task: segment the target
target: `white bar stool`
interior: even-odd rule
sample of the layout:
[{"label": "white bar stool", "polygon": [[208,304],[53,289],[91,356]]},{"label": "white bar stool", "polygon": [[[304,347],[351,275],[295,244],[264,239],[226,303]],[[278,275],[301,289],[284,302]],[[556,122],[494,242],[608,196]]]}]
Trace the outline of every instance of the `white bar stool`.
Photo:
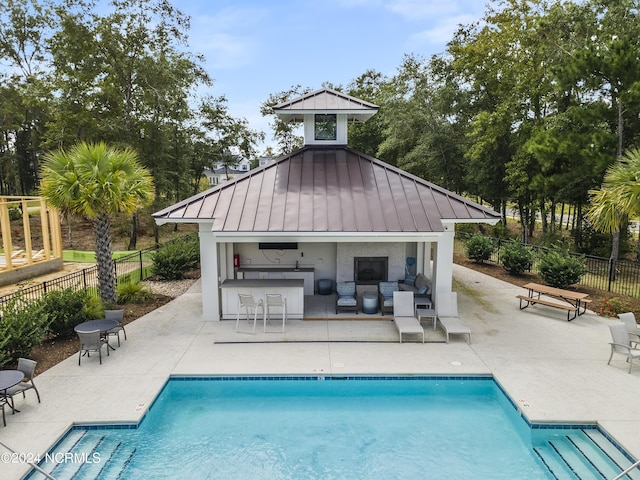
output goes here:
[{"label": "white bar stool", "polygon": [[271,308],[275,309],[278,314],[281,313],[282,315],[282,334],[285,330],[286,314],[286,298],[281,294],[266,294],[265,297],[266,302],[266,306],[264,310],[264,333],[266,330],[267,322],[271,315]]}]

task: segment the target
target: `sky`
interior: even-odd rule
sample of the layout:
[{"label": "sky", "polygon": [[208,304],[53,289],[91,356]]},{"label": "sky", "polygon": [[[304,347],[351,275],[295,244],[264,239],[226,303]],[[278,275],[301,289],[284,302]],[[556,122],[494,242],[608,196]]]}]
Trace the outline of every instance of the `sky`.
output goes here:
[{"label": "sky", "polygon": [[214,81],[214,86],[205,93],[227,97],[230,114],[236,118],[245,118],[252,129],[265,132],[268,140],[259,148],[274,144],[267,118],[260,116],[260,105],[272,94],[286,90],[295,85],[315,90],[321,88],[324,81],[344,86],[368,70],[375,70],[387,76],[394,76],[406,53],[425,56],[444,52],[459,24],[469,24],[480,19],[485,11],[486,0],[172,0],[172,4],[191,17],[189,40],[190,50],[205,57],[205,68]]}]

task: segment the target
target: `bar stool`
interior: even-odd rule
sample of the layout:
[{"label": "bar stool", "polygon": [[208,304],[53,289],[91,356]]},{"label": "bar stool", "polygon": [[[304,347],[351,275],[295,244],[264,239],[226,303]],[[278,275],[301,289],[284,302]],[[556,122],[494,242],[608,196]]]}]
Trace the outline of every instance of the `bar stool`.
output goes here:
[{"label": "bar stool", "polygon": [[266,307],[264,310],[264,332],[266,332],[266,328],[267,322],[270,317],[271,313],[271,309],[274,308],[278,314],[281,310],[282,318],[282,332],[284,333],[285,329],[286,315],[286,298],[284,298],[282,294],[265,294],[266,303]]},{"label": "bar stool", "polygon": [[247,321],[249,323],[251,314],[253,317],[253,330],[252,332],[255,336],[256,321],[257,323],[258,306],[262,309],[263,317],[265,313],[263,300],[261,299],[256,302],[253,296],[248,294],[238,294],[238,300],[239,302],[237,311],[236,334],[238,331],[239,321],[242,307],[244,308]]}]

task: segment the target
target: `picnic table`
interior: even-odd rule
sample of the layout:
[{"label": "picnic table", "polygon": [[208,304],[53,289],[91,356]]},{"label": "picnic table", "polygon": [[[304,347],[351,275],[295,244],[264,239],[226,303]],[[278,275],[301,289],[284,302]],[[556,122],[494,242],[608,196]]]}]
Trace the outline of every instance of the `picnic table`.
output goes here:
[{"label": "picnic table", "polygon": [[[522,286],[527,289],[528,293],[526,296],[522,295],[515,296],[520,299],[520,309],[523,309],[532,304],[541,304],[552,307],[565,310],[567,311],[567,320],[570,321],[585,313],[587,305],[591,300],[587,298],[589,294],[574,291],[561,289],[535,283],[528,283]],[[542,294],[552,298],[561,300],[567,303],[558,303],[540,298]]]}]

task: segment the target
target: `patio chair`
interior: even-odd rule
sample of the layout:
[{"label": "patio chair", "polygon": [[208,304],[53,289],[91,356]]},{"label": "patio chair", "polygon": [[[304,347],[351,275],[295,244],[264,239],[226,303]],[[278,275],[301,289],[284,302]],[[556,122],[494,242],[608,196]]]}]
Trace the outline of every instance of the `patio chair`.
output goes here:
[{"label": "patio chair", "polygon": [[396,281],[388,281],[384,282],[379,282],[378,288],[379,298],[379,306],[383,317],[385,312],[389,313],[393,312],[393,304],[394,292],[399,291],[399,283]]},{"label": "patio chair", "polygon": [[337,282],[336,287],[337,294],[336,303],[336,315],[339,310],[353,310],[357,315],[358,311],[356,292],[356,286],[354,281],[348,281],[344,282]]},{"label": "patio chair", "polygon": [[401,291],[393,291],[393,309],[394,323],[399,333],[399,339],[402,344],[402,334],[422,334],[422,343],[424,343],[424,330],[414,313],[414,297],[413,292]]},{"label": "patio chair", "polygon": [[468,336],[468,343],[471,343],[471,330],[459,317],[457,303],[457,292],[442,292],[437,295],[436,311],[437,313],[437,318],[445,331],[446,337],[446,342],[449,343],[449,336],[453,334],[466,335]]},{"label": "patio chair", "polygon": [[19,358],[18,363],[17,370],[21,371],[24,375],[24,378],[21,383],[6,390],[6,396],[12,397],[21,392],[24,398],[26,398],[25,393],[28,389],[33,389],[36,393],[39,404],[41,402],[39,394],[33,380],[34,373],[37,362],[36,361],[24,358]]},{"label": "patio chair", "polygon": [[123,321],[124,317],[124,310],[105,310],[105,319],[112,319],[117,321],[118,325],[112,329],[107,332],[107,341],[109,336],[116,336],[118,341],[118,346],[120,346],[120,339],[119,334],[121,330],[124,335],[125,340],[127,339],[126,332]]},{"label": "patio chair", "polygon": [[626,357],[629,364],[629,368],[628,373],[631,373],[632,364],[634,359],[640,358],[640,350],[632,347],[630,337],[625,324],[621,322],[617,322],[610,325],[609,326],[612,339],[610,357],[608,361],[609,366],[614,353],[620,354]]},{"label": "patio chair", "polygon": [[[107,338],[103,337],[99,329],[87,332],[77,332],[80,341],[79,358],[79,365],[81,365],[81,357],[85,354],[90,358],[90,352],[97,351],[99,355],[99,360],[101,365],[101,347],[108,344]],[[107,346],[107,354],[109,357],[109,349]]]},{"label": "patio chair", "polygon": [[255,331],[258,313],[258,308],[262,308],[262,316],[264,317],[265,312],[264,309],[264,304],[262,299],[256,301],[252,295],[246,294],[238,294],[238,304],[236,328],[236,333],[238,332],[239,322],[241,313],[241,309],[244,309],[247,322],[250,322],[250,316],[253,316],[253,327],[252,334],[255,334]]},{"label": "patio chair", "polygon": [[8,401],[6,397],[2,396],[0,396],[0,407],[2,410],[2,417],[4,426],[6,426],[5,407],[8,403]]},{"label": "patio chair", "polygon": [[638,327],[635,316],[633,312],[627,312],[618,314],[618,318],[624,323],[630,336],[630,340],[635,348],[640,343],[640,330]]},{"label": "patio chair", "polygon": [[271,309],[275,309],[278,314],[282,316],[282,334],[285,330],[286,314],[286,298],[281,294],[266,294],[265,297],[264,322],[264,332],[266,332],[267,323],[270,318],[271,313]]}]

